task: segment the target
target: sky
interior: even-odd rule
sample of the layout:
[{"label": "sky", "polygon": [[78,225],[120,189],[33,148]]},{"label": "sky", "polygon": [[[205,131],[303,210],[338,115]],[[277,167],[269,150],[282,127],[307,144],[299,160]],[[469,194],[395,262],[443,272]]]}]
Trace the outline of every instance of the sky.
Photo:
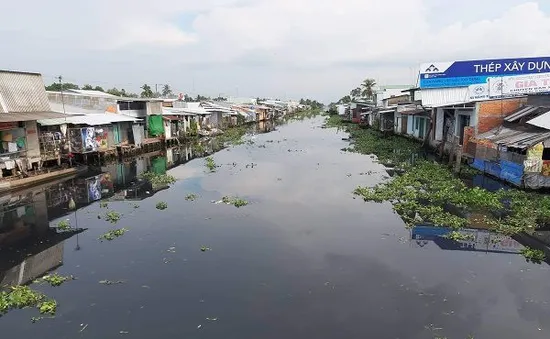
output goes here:
[{"label": "sky", "polygon": [[9,69],[41,72],[47,85],[60,75],[68,82],[97,85],[107,88],[115,87],[137,92],[142,84],[169,84],[175,93],[288,99],[311,98],[327,103],[339,99],[366,78],[373,78],[381,85],[412,85],[416,83],[420,63],[438,61],[535,56],[550,56],[550,0],[527,1],[513,0],[283,0],[107,0],[83,1],[53,0],[49,1],[27,0],[2,3],[3,16],[0,22],[0,69]]}]

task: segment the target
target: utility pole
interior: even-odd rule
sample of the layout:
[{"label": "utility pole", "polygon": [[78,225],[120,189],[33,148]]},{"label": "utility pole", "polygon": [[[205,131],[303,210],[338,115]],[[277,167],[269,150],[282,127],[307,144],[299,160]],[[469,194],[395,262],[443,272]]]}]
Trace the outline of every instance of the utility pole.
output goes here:
[{"label": "utility pole", "polygon": [[[58,79],[60,85],[61,97],[62,101],[63,113],[66,114],[65,109],[64,99],[63,90],[62,77],[60,74],[57,79]],[[65,119],[66,121],[66,117],[65,115]]]}]

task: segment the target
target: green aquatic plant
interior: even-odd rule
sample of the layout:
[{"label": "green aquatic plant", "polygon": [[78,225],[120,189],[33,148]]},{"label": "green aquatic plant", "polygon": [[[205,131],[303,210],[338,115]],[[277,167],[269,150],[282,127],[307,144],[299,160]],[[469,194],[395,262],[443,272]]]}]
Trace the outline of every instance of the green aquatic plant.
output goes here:
[{"label": "green aquatic plant", "polygon": [[540,263],[546,260],[546,256],[544,252],[544,251],[527,247],[526,247],[522,249],[520,253],[525,257],[528,262],[539,263]]},{"label": "green aquatic plant", "polygon": [[31,287],[18,285],[19,286],[12,286],[6,291],[0,291],[0,316],[1,316],[14,309],[21,309],[31,307],[37,308],[41,314],[46,314],[55,315],[57,307],[57,303],[54,299],[49,299],[43,294],[30,288]]},{"label": "green aquatic plant", "polygon": [[109,231],[100,236],[98,239],[103,241],[104,240],[111,241],[125,234],[128,230],[129,229],[123,228],[119,229],[117,229]]},{"label": "green aquatic plant", "polygon": [[445,236],[445,238],[450,239],[456,241],[471,241],[475,240],[475,236],[471,234],[466,234],[456,231],[452,231]]},{"label": "green aquatic plant", "polygon": [[245,200],[237,197],[224,196],[223,198],[222,196],[222,202],[229,205],[232,205],[238,208],[248,205],[248,201]]},{"label": "green aquatic plant", "polygon": [[111,212],[107,212],[105,216],[105,220],[111,222],[109,223],[115,224],[120,220],[121,216],[122,215],[115,211],[109,211]]},{"label": "green aquatic plant", "polygon": [[69,219],[66,219],[59,222],[58,223],[56,228],[61,231],[67,231],[71,229],[71,225]]},{"label": "green aquatic plant", "polygon": [[108,202],[106,201],[101,201],[100,204],[100,208],[108,208]]},{"label": "green aquatic plant", "polygon": [[54,300],[45,300],[38,305],[39,312],[42,314],[44,314],[55,315],[57,308],[57,302]]},{"label": "green aquatic plant", "polygon": [[205,160],[205,165],[208,169],[211,172],[215,172],[217,166],[213,158],[211,157],[206,157]]},{"label": "green aquatic plant", "polygon": [[170,175],[166,174],[160,174],[153,172],[145,172],[140,175],[140,179],[141,178],[150,182],[154,187],[167,186],[172,184],[176,182],[176,178]]},{"label": "green aquatic plant", "polygon": [[165,202],[158,202],[156,205],[156,209],[160,210],[164,210],[168,208],[168,204]]},{"label": "green aquatic plant", "polygon": [[186,194],[185,200],[188,201],[194,201],[199,197],[195,194],[188,194],[187,196]]},{"label": "green aquatic plant", "polygon": [[54,274],[49,274],[44,276],[40,279],[36,280],[39,282],[43,282],[41,281],[48,283],[52,286],[56,287],[61,285],[65,282],[70,280],[74,280],[74,278],[71,274],[71,276],[62,276],[57,273],[52,273]]}]

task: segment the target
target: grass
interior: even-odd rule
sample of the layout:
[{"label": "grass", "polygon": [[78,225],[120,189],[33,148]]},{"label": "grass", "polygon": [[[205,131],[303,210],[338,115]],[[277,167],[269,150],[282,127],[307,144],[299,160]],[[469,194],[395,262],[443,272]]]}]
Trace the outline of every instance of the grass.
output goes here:
[{"label": "grass", "polygon": [[188,201],[194,201],[199,197],[195,194],[188,194],[187,196],[186,194],[185,200]]},{"label": "grass", "polygon": [[[344,124],[339,116],[329,116],[325,125],[331,127],[346,128],[354,145],[346,150],[374,156],[382,163],[399,169],[402,174],[390,180],[371,187],[358,187],[353,193],[369,202],[391,202],[394,209],[409,227],[421,223],[427,223],[439,226],[451,227],[456,231],[469,226],[487,228],[508,235],[524,232],[530,233],[541,226],[550,224],[550,197],[513,189],[491,192],[477,187],[473,188],[469,187],[445,165],[433,161],[423,160],[411,161],[414,154],[423,154],[421,143],[398,136],[383,137],[381,133],[371,129],[363,129],[355,124]],[[475,171],[468,171],[468,175],[475,174]],[[462,237],[454,232],[452,236]]]},{"label": "grass", "polygon": [[98,239],[102,241],[104,240],[111,241],[125,234],[128,230],[129,229],[123,228],[119,229],[117,229],[109,231],[100,236]]},{"label": "grass", "polygon": [[206,157],[205,160],[205,165],[208,169],[211,172],[215,172],[217,167],[218,167],[215,162],[213,158],[211,157]]},{"label": "grass", "polygon": [[521,254],[525,257],[528,262],[539,263],[540,263],[546,260],[546,256],[544,252],[541,250],[525,247],[525,248],[521,250]]},{"label": "grass", "polygon": [[224,196],[222,199],[222,202],[229,205],[232,205],[238,208],[248,205],[248,201],[245,200],[237,197]]},{"label": "grass", "polygon": [[122,215],[115,211],[109,211],[111,212],[107,212],[105,216],[105,220],[111,222],[109,223],[115,224],[120,220],[121,216]]},{"label": "grass", "polygon": [[55,315],[57,307],[57,302],[52,299],[48,299],[43,293],[33,290],[27,286],[12,286],[6,291],[0,292],[0,316],[5,314],[14,309],[21,309],[31,307],[37,308],[40,313],[43,314]]},{"label": "grass", "polygon": [[168,208],[168,204],[165,202],[158,202],[156,205],[156,209],[160,210],[164,210]]}]

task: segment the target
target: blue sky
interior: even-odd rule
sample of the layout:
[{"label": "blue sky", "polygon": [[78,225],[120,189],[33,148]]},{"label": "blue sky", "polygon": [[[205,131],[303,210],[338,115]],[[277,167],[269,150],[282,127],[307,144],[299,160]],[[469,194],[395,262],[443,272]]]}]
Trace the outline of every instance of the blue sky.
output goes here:
[{"label": "blue sky", "polygon": [[3,11],[11,14],[0,21],[0,36],[3,52],[0,58],[0,68],[42,72],[47,83],[60,73],[69,81],[137,91],[142,84],[168,83],[178,92],[192,94],[292,98],[308,97],[325,101],[337,100],[366,77],[374,77],[381,84],[401,84],[415,82],[418,65],[423,62],[467,59],[550,55],[550,1],[503,0],[499,1],[387,0],[155,0],[129,0],[84,2],[75,7],[74,1],[62,0],[47,2],[31,0],[3,4]]}]

